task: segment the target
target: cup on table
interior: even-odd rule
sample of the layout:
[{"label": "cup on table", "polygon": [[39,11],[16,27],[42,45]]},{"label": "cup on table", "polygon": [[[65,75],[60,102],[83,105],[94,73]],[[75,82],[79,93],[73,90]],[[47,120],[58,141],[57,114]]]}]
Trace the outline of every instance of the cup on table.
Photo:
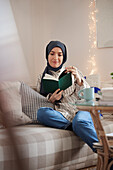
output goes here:
[{"label": "cup on table", "polygon": [[94,88],[92,87],[88,88],[81,89],[78,93],[78,95],[81,99],[85,99],[86,101],[90,101],[94,99]]}]

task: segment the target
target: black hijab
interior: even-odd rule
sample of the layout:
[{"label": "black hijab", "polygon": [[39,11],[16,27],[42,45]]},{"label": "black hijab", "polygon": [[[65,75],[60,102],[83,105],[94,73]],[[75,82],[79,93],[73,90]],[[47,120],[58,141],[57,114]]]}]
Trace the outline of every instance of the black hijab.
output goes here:
[{"label": "black hijab", "polygon": [[[52,75],[51,74],[51,69],[53,71],[57,71],[62,68],[63,64],[66,62],[67,58],[67,50],[65,44],[61,43],[63,42],[57,41],[50,41],[48,45],[46,47],[46,55],[47,65],[42,75],[41,83],[40,90],[40,94],[44,95],[42,96],[47,96],[47,93],[44,92],[42,80],[45,75],[45,73]],[[50,66],[48,60],[48,56],[52,49],[56,47],[58,47],[62,50],[63,54],[63,61],[61,65],[57,68],[54,68]]]}]

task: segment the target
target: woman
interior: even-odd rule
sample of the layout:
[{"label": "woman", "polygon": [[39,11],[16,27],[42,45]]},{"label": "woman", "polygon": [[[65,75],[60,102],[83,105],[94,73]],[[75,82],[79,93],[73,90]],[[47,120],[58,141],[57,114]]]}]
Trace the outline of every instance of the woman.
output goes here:
[{"label": "woman", "polygon": [[[95,151],[93,148],[93,144],[94,142],[98,142],[98,140],[94,126],[89,112],[85,111],[78,111],[75,105],[71,105],[70,103],[75,103],[79,98],[77,94],[80,89],[84,88],[89,86],[80,72],[77,68],[73,66],[67,67],[66,68],[62,65],[66,62],[67,58],[67,52],[66,47],[62,42],[58,41],[52,41],[47,45],[46,50],[46,55],[47,65],[43,73],[39,76],[37,84],[37,91],[41,94],[47,97],[48,100],[53,103],[55,108],[54,109],[46,107],[42,107],[38,110],[37,114],[37,118],[40,123],[44,124],[44,125],[56,128],[65,129],[69,129],[70,125],[71,126],[74,133],[80,137],[85,142],[90,146],[93,151]],[[58,89],[52,94],[46,94],[44,91],[42,80],[45,74],[46,73],[47,73],[54,76],[55,77],[59,77],[59,76],[65,69],[67,73],[68,72],[72,72],[72,78],[73,82],[71,86],[65,90],[60,91],[60,89]]]}]

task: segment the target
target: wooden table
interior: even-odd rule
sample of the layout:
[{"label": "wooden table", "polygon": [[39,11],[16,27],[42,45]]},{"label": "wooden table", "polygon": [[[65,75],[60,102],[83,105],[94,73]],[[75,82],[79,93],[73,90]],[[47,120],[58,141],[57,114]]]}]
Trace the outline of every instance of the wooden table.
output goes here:
[{"label": "wooden table", "polygon": [[106,170],[110,169],[110,167],[113,163],[113,162],[112,160],[109,164],[109,159],[112,158],[113,158],[113,137],[112,139],[108,139],[106,135],[100,119],[100,116],[98,111],[99,111],[100,109],[101,113],[108,111],[108,113],[112,112],[113,114],[113,106],[101,106],[97,104],[90,105],[78,104],[76,105],[79,110],[82,110],[89,111],[91,115],[97,134],[99,141],[96,146],[98,155],[97,170]]}]

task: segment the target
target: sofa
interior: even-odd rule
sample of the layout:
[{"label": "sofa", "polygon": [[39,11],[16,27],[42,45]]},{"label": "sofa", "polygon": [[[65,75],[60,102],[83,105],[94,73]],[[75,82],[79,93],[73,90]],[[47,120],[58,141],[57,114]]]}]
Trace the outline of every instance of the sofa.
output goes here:
[{"label": "sofa", "polygon": [[[54,108],[54,105],[51,103],[44,97],[23,82],[4,82],[0,84],[0,170],[73,170],[86,168],[95,166],[97,162],[97,154],[92,152],[92,151],[79,137],[75,135],[73,131],[69,130],[63,130],[44,126],[40,124],[37,120],[37,112],[38,108],[43,107],[50,107]],[[106,133],[111,133],[113,130],[113,114],[109,118],[106,113],[101,120],[104,127]]]}]

